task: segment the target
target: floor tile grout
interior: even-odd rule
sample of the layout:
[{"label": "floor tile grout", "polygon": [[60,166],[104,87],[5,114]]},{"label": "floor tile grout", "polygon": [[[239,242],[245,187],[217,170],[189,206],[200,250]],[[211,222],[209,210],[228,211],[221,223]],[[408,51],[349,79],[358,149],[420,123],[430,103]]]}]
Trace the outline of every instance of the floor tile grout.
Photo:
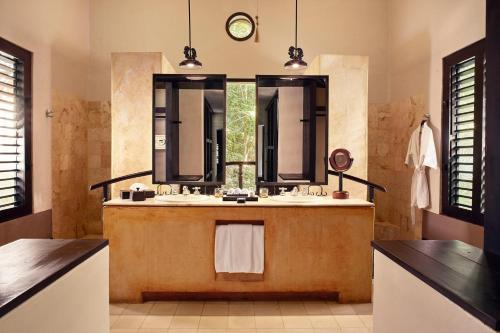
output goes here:
[{"label": "floor tile grout", "polygon": [[[110,318],[113,319],[111,332],[120,332],[115,328],[125,329],[129,328],[138,331],[144,326],[159,327],[159,332],[180,333],[192,333],[202,331],[198,333],[221,333],[239,329],[243,331],[234,333],[263,333],[305,333],[309,332],[320,333],[327,333],[342,332],[342,328],[351,327],[368,332],[372,330],[372,315],[366,313],[371,313],[371,304],[344,304],[321,302],[303,302],[296,302],[155,302],[140,304],[110,304]],[[207,311],[211,309],[220,308],[218,314],[212,314],[216,311]],[[360,313],[356,313],[356,307]]]}]

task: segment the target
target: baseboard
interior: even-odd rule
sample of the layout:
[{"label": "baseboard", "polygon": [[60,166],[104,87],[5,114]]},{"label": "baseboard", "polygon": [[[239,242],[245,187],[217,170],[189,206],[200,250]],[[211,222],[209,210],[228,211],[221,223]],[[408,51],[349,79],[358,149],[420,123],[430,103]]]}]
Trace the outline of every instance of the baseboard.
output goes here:
[{"label": "baseboard", "polygon": [[250,300],[254,301],[285,300],[321,300],[338,301],[339,295],[337,292],[155,292],[147,291],[142,293],[143,302],[156,301],[183,300],[201,300],[205,301],[214,300],[225,300],[246,301]]}]

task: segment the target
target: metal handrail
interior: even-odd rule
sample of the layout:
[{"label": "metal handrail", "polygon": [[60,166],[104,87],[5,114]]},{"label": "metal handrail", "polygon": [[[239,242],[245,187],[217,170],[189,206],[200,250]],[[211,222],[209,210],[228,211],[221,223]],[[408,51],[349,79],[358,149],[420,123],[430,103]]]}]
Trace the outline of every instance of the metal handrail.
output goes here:
[{"label": "metal handrail", "polygon": [[134,178],[145,176],[152,175],[152,170],[147,170],[149,171],[145,171],[134,173],[127,175],[114,178],[98,183],[94,184],[90,186],[90,190],[94,190],[102,187],[103,189],[103,202],[107,201],[111,199],[111,195],[109,190],[109,186],[114,183]]},{"label": "metal handrail", "polygon": [[[368,201],[373,203],[374,201],[374,191],[377,190],[385,193],[387,191],[385,187],[357,177],[342,173],[344,174],[342,174],[345,179],[348,179],[353,181],[367,186],[368,193],[367,194],[367,199]],[[328,174],[331,175],[339,176],[340,174],[339,172],[332,170],[328,170]]]},{"label": "metal handrail", "polygon": [[[109,186],[114,183],[134,178],[152,175],[152,170],[148,170],[114,178],[101,182],[94,184],[90,186],[90,190],[94,190],[103,187],[103,201],[107,201],[110,200],[110,195]],[[353,181],[367,186],[368,191],[367,196],[367,200],[374,203],[374,191],[377,190],[383,192],[387,192],[385,187],[357,177],[343,173],[343,177]],[[230,162],[226,162],[226,166],[231,165],[238,165],[239,169],[239,183],[240,189],[242,186],[243,178],[243,165],[255,165],[255,161],[232,161]],[[338,176],[341,174],[338,171],[328,170],[328,174]]]}]

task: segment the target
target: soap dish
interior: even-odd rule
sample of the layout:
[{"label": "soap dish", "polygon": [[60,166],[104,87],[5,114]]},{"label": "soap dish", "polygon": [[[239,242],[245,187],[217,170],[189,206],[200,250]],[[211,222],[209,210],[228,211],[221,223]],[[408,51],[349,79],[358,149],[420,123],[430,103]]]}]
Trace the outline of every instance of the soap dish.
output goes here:
[{"label": "soap dish", "polygon": [[258,201],[259,198],[257,196],[253,197],[245,196],[246,195],[240,196],[235,196],[229,195],[231,196],[223,196],[222,200],[225,201],[238,201],[239,198],[243,199],[246,201]]}]

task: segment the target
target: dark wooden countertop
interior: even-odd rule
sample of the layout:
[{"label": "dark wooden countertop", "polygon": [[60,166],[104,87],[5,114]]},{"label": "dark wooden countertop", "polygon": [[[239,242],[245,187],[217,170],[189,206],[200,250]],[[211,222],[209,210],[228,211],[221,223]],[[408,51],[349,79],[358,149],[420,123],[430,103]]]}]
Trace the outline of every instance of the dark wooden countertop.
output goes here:
[{"label": "dark wooden countertop", "polygon": [[94,254],[108,245],[108,240],[62,240],[40,239],[21,239],[0,247],[0,318],[43,289]]},{"label": "dark wooden countertop", "polygon": [[372,246],[431,287],[494,330],[500,330],[500,261],[498,257],[486,254],[480,249],[459,241],[423,240],[413,241],[373,241]]}]

